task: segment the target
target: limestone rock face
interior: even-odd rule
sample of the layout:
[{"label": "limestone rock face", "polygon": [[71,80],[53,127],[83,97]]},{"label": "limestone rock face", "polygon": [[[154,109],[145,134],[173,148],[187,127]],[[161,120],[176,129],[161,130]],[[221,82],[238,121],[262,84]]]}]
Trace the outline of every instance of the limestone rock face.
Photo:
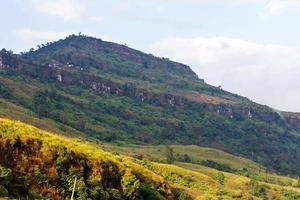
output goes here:
[{"label": "limestone rock face", "polygon": [[4,66],[2,56],[0,56],[0,68],[2,68]]},{"label": "limestone rock face", "polygon": [[57,79],[61,84],[63,80],[63,79],[61,74],[59,74],[57,75]]}]

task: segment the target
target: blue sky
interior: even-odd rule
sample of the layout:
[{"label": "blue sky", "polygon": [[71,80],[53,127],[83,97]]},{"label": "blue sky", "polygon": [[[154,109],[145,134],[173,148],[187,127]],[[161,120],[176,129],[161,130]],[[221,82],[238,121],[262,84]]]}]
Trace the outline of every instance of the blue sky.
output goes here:
[{"label": "blue sky", "polygon": [[198,75],[209,83],[215,85],[221,85],[225,89],[248,97],[260,103],[269,105],[282,110],[300,111],[300,84],[298,80],[300,76],[300,18],[300,1],[296,0],[156,0],[111,0],[107,1],[95,0],[3,0],[0,9],[1,16],[0,48],[12,49],[16,52],[26,51],[40,43],[44,43],[62,38],[69,34],[81,32],[104,39],[126,44],[131,47],[188,64]]}]

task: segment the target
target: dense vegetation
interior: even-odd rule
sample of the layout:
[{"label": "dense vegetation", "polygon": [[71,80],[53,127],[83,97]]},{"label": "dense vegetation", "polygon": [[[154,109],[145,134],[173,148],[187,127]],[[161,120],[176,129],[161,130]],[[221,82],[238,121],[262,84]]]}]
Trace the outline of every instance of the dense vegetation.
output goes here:
[{"label": "dense vegetation", "polygon": [[[133,144],[190,144],[217,148],[236,155],[241,155],[260,163],[270,171],[275,171],[283,174],[300,175],[300,145],[299,130],[293,126],[282,116],[268,107],[256,104],[245,98],[230,93],[209,85],[197,77],[193,71],[187,66],[140,52],[124,46],[84,36],[76,36],[72,35],[64,40],[44,45],[38,50],[16,55],[3,49],[0,53],[4,66],[0,70],[0,115],[14,119],[18,119],[45,129],[98,141]],[[189,159],[182,157],[183,160]]]},{"label": "dense vegetation", "polygon": [[115,156],[83,143],[57,136],[19,123],[1,119],[0,122],[0,196],[22,197],[35,198],[47,197],[53,199],[65,199],[70,197],[74,182],[76,176],[78,178],[75,197],[77,199],[158,199],[173,198],[170,187],[158,176],[133,163],[128,158]]},{"label": "dense vegetation", "polygon": [[285,177],[277,177],[281,182],[270,184],[266,181],[260,180],[253,176],[249,178],[219,171],[213,169],[187,163],[181,163],[182,167],[152,162],[146,160],[117,155],[104,151],[95,144],[83,142],[76,138],[72,139],[46,132],[19,122],[4,119],[0,119],[0,197],[31,199],[69,199],[71,195],[76,176],[75,199],[147,199],[151,200],[176,199],[182,200],[197,199],[276,199],[284,200],[299,199],[300,191],[296,184],[296,180]]}]

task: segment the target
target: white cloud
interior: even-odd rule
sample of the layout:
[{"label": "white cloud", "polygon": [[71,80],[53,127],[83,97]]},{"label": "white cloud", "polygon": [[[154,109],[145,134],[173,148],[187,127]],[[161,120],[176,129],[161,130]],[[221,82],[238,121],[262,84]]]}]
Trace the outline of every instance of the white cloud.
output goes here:
[{"label": "white cloud", "polygon": [[215,85],[222,85],[224,89],[246,96],[261,103],[269,105],[273,107],[285,110],[295,110],[300,111],[300,86],[299,82],[300,72],[300,54],[297,50],[284,45],[268,44],[261,44],[240,39],[235,38],[217,37],[178,38],[168,38],[153,44],[152,48],[155,53],[191,65],[192,69],[202,78],[203,78],[209,83]]},{"label": "white cloud", "polygon": [[288,2],[286,1],[278,0],[274,0],[272,1],[271,1],[267,4],[265,9],[266,9],[267,14],[272,15],[278,15],[283,13],[283,11],[287,8],[288,4]]},{"label": "white cloud", "polygon": [[265,12],[259,13],[263,16],[271,16],[280,15],[284,13],[285,11],[291,7],[295,7],[295,6],[299,7],[300,5],[300,1],[298,0],[269,0],[266,4],[264,11]]},{"label": "white cloud", "polygon": [[40,31],[36,31],[29,29],[21,29],[21,30],[14,31],[20,39],[27,41],[43,41],[47,42],[56,40],[64,38],[72,33],[68,32],[63,32],[45,31],[47,32]]},{"label": "white cloud", "polygon": [[80,19],[82,18],[84,14],[86,9],[85,5],[82,0],[30,0],[31,5],[32,4],[33,8],[39,12],[52,16],[62,17],[65,21],[76,20]]}]

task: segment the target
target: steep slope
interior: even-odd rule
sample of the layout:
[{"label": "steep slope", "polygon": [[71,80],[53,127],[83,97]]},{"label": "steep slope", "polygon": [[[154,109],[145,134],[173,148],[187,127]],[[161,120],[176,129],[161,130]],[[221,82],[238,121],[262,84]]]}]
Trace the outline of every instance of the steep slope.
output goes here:
[{"label": "steep slope", "polygon": [[[114,200],[123,199],[147,199],[151,200],[176,199],[188,200],[193,199],[276,199],[284,200],[298,199],[300,195],[296,180],[285,177],[277,177],[277,182],[272,184],[265,181],[260,181],[253,177],[249,178],[229,173],[225,173],[206,167],[181,162],[178,166],[151,162],[113,154],[102,150],[97,146],[75,139],[69,138],[43,131],[31,126],[18,122],[0,118],[0,197],[6,197],[22,199],[69,199],[71,194],[76,176],[75,199],[110,199]],[[287,184],[279,182],[286,179]]]},{"label": "steep slope", "polygon": [[[299,131],[296,120],[291,120],[285,115],[266,106],[256,104],[247,99],[207,84],[196,76],[188,66],[143,53],[124,46],[89,37],[72,35],[65,39],[54,43],[50,43],[37,50],[20,55],[16,55],[3,50],[0,54],[1,59],[0,72],[0,96],[5,104],[0,105],[2,112],[7,104],[13,104],[25,112],[24,119],[29,111],[27,122],[33,124],[30,120],[33,116],[53,122],[51,127],[39,127],[60,129],[59,132],[77,134],[95,140],[110,142],[120,142],[142,144],[187,144],[212,147],[252,159],[262,164],[270,170],[286,174],[300,175],[300,144]],[[4,117],[9,113],[0,113]],[[18,117],[10,115],[11,119]]]}]

